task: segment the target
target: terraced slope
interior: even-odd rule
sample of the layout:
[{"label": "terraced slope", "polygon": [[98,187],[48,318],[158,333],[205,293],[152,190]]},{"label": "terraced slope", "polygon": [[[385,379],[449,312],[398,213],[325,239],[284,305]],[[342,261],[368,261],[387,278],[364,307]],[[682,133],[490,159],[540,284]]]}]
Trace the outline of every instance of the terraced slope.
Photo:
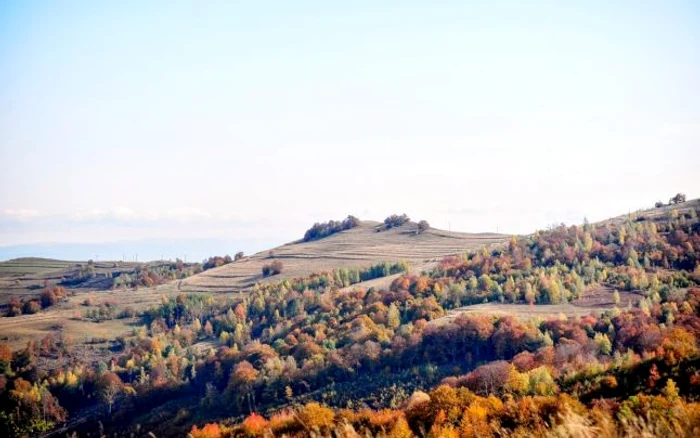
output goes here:
[{"label": "terraced slope", "polygon": [[[180,290],[187,292],[231,292],[248,288],[259,282],[280,280],[343,267],[348,268],[366,267],[381,261],[394,262],[404,260],[408,261],[415,266],[419,266],[436,262],[446,255],[457,254],[486,245],[495,245],[505,242],[510,236],[491,233],[462,233],[431,229],[422,233],[417,234],[417,224],[411,223],[386,231],[376,232],[377,222],[363,221],[360,226],[312,242],[295,242],[262,252],[225,266],[207,271],[184,280],[179,285]],[[267,278],[262,277],[262,267],[274,260],[280,260],[284,266],[283,274]]]},{"label": "terraced slope", "polygon": [[10,297],[17,297],[23,299],[30,299],[38,297],[46,282],[53,284],[63,283],[65,287],[74,291],[81,290],[101,290],[110,289],[112,282],[111,278],[123,273],[131,273],[140,267],[146,266],[152,268],[156,268],[166,262],[150,262],[146,263],[113,261],[94,262],[92,266],[94,277],[87,279],[79,279],[77,283],[69,284],[64,281],[80,277],[81,268],[88,266],[88,262],[76,261],[68,261],[38,258],[20,258],[0,262],[0,309],[9,302]]},{"label": "terraced slope", "polygon": [[66,269],[71,267],[77,262],[40,258],[30,257],[20,258],[0,262],[0,277],[18,277],[28,275],[40,276],[49,273]]}]

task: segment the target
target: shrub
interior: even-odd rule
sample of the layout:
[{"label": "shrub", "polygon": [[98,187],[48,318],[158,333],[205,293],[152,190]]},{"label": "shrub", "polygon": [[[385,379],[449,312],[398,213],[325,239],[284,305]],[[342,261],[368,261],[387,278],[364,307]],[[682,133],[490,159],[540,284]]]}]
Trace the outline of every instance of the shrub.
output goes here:
[{"label": "shrub", "polygon": [[11,297],[8,304],[8,316],[12,317],[13,316],[18,316],[22,314],[22,303],[20,299],[16,297]]},{"label": "shrub", "polygon": [[137,314],[136,310],[132,307],[130,306],[126,306],[119,314],[119,318],[132,318],[136,316],[137,316]]},{"label": "shrub", "polygon": [[276,260],[271,263],[271,275],[277,275],[281,273],[283,269],[283,265],[281,261],[277,260]]},{"label": "shrub", "polygon": [[264,277],[275,275],[282,273],[284,267],[282,262],[278,260],[274,260],[271,264],[267,264],[263,265],[262,269],[262,273]]},{"label": "shrub", "polygon": [[38,300],[32,300],[25,302],[23,308],[23,313],[28,314],[34,314],[40,311],[41,310],[41,306]]},{"label": "shrub", "polygon": [[45,308],[53,305],[57,303],[58,299],[56,295],[53,290],[49,289],[45,289],[41,294],[40,299],[42,308]]}]

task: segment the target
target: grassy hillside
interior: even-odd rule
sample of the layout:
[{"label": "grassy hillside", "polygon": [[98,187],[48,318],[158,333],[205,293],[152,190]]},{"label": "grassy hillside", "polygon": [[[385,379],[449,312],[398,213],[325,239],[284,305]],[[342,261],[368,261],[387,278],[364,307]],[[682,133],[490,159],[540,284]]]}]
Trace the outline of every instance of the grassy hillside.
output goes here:
[{"label": "grassy hillside", "polygon": [[[700,418],[700,203],[693,201],[674,208],[636,212],[596,224],[555,227],[526,236],[471,235],[430,230],[418,233],[414,223],[379,233],[372,222],[310,242],[295,242],[215,269],[208,273],[151,288],[76,294],[60,305],[39,313],[0,320],[0,332],[27,339],[51,333],[15,352],[0,342],[0,366],[5,384],[0,390],[0,428],[10,436],[50,431],[87,433],[152,434],[156,436],[285,436],[513,436],[588,436],[604,428],[606,437],[639,436],[698,436]],[[139,318],[97,320],[75,312],[108,311],[137,303],[150,309]],[[290,262],[281,274],[263,278],[256,271],[272,261]],[[354,270],[384,259],[411,261],[413,271],[399,263]],[[97,305],[83,298],[114,300]]]},{"label": "grassy hillside", "polygon": [[73,266],[75,262],[59,260],[27,257],[28,258],[19,258],[6,261],[0,262],[0,277],[18,277],[30,275],[39,276],[45,275],[50,273],[64,270]]},{"label": "grassy hillside", "polygon": [[[390,262],[407,261],[417,268],[434,263],[446,255],[455,254],[489,245],[496,245],[505,242],[509,236],[490,233],[475,234],[454,232],[432,229],[418,233],[418,224],[408,223],[403,226],[377,232],[378,222],[364,221],[358,227],[337,233],[325,238],[308,242],[295,242],[261,252],[228,265],[207,271],[182,281],[179,289],[186,292],[231,292],[252,287],[256,282],[274,282],[284,279],[306,276],[316,272],[328,271],[339,268],[360,268],[384,261]],[[280,275],[264,278],[262,274],[262,267],[276,259],[283,263],[284,269]]]},{"label": "grassy hillside", "polygon": [[[108,305],[116,315],[126,309],[137,313],[158,305],[164,297],[170,297],[185,293],[209,293],[238,297],[241,291],[247,291],[257,283],[274,283],[287,279],[343,268],[365,268],[379,262],[409,261],[415,273],[432,266],[443,257],[488,245],[498,245],[506,241],[508,236],[487,233],[481,234],[458,233],[432,229],[417,234],[418,224],[412,223],[377,233],[378,222],[364,221],[358,227],[309,242],[297,241],[250,256],[229,264],[183,279],[152,287],[124,290],[111,290],[105,279],[121,272],[132,273],[141,268],[157,269],[162,263],[104,262],[94,263],[95,275],[93,279],[73,285],[70,289],[71,296],[59,305],[34,314],[8,319],[0,318],[0,336],[14,348],[21,348],[30,339],[56,332],[57,328],[63,333],[83,342],[95,338],[113,338],[129,330],[133,322],[133,318],[113,319],[108,326],[98,325],[83,318],[87,311],[99,311]],[[37,297],[47,281],[54,283],[73,276],[88,262],[71,262],[32,258],[0,262],[8,276],[0,279],[0,305],[6,304],[11,297],[29,299]],[[262,266],[274,260],[282,261],[284,268],[281,274],[265,278],[262,274]],[[367,282],[369,286],[387,285],[396,275]]]}]

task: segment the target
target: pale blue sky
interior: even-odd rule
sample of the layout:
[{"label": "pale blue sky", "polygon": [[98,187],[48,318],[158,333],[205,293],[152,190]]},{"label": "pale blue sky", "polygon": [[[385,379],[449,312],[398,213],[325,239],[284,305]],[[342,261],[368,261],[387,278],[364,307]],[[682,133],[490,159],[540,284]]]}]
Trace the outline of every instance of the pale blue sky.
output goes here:
[{"label": "pale blue sky", "polygon": [[298,238],[311,223],[352,214],[374,220],[399,211],[455,230],[527,233],[555,222],[579,223],[585,215],[592,220],[646,206],[684,190],[690,198],[700,196],[700,8],[692,1],[478,2],[263,2],[136,2],[0,1],[0,246],[50,242],[96,242],[148,239],[260,239],[283,242]]}]

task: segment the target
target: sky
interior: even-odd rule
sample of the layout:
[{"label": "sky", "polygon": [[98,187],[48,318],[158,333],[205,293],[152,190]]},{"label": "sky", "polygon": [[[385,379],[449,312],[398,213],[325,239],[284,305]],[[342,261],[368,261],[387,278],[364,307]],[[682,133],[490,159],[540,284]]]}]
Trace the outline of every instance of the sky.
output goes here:
[{"label": "sky", "polygon": [[433,227],[471,232],[494,231],[523,234],[555,224],[598,220],[648,207],[679,192],[700,198],[700,6],[694,1],[467,2],[371,1],[75,2],[0,0],[0,259],[31,254],[83,259],[102,251],[102,258],[165,257],[259,250],[299,238],[312,223],[352,215],[377,221],[394,212],[429,221]]}]

